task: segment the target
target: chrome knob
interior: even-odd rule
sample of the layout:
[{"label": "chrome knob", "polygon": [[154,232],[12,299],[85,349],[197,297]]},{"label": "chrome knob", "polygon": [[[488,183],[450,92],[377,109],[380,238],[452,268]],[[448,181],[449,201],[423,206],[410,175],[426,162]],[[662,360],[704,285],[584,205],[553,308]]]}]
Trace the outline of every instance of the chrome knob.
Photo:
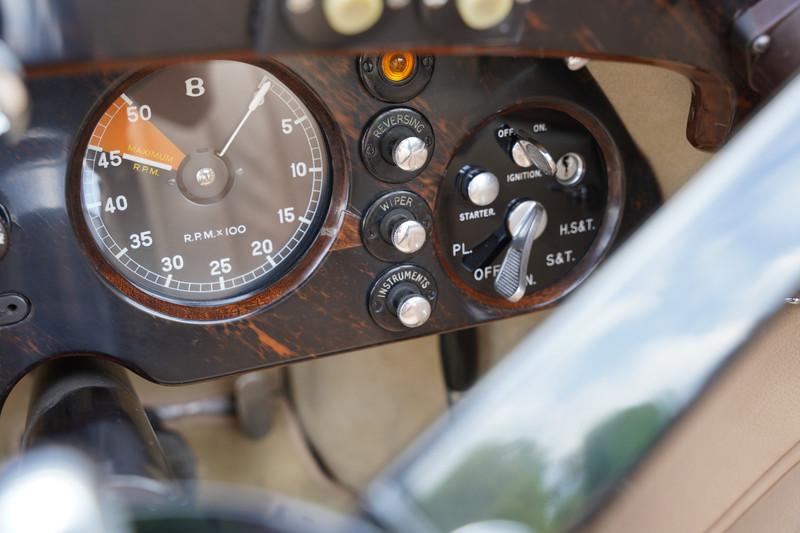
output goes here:
[{"label": "chrome knob", "polygon": [[394,227],[391,234],[391,241],[394,247],[399,251],[406,254],[413,254],[420,250],[424,245],[426,241],[427,232],[424,226],[419,222],[415,220],[405,220]]},{"label": "chrome knob", "polygon": [[465,174],[463,170],[461,185],[462,192],[467,199],[477,206],[483,207],[491,204],[497,199],[500,189],[500,185],[499,180],[496,175],[483,169],[467,167]]},{"label": "chrome knob", "polygon": [[507,228],[512,239],[511,244],[501,265],[500,271],[495,281],[495,289],[502,296],[513,303],[519,301],[526,294],[528,267],[534,240],[541,236],[547,226],[547,212],[539,202],[528,200],[520,203],[512,209],[507,218]]},{"label": "chrome knob", "polygon": [[402,139],[396,143],[392,152],[392,158],[395,165],[403,170],[410,172],[415,172],[425,166],[428,158],[428,148],[423,140],[417,137],[413,136]]},{"label": "chrome knob", "polygon": [[519,139],[513,145],[511,151],[511,155],[514,162],[521,167],[526,168],[535,167],[547,176],[552,176],[556,171],[556,163],[552,156],[544,146],[532,139]]},{"label": "chrome knob", "polygon": [[424,296],[417,294],[412,294],[404,298],[397,307],[397,317],[404,326],[408,328],[416,328],[425,324],[431,316],[432,307],[430,302]]}]

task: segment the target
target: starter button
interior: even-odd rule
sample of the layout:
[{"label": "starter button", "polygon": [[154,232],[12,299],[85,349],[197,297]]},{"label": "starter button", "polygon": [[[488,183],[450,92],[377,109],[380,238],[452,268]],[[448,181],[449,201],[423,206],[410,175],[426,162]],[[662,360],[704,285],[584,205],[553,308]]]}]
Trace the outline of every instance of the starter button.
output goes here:
[{"label": "starter button", "polygon": [[499,180],[495,174],[479,167],[465,166],[459,173],[457,180],[457,184],[465,198],[475,205],[480,207],[484,207],[493,203],[498,197],[500,190],[500,185]]}]

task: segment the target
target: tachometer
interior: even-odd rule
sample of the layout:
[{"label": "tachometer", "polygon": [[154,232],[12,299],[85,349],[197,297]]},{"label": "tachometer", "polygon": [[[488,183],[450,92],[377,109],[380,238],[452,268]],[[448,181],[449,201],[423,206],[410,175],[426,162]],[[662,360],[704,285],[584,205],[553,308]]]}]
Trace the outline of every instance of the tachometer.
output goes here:
[{"label": "tachometer", "polygon": [[144,75],[125,86],[99,118],[87,140],[81,170],[80,200],[85,223],[102,256],[115,270],[136,287],[159,298],[186,305],[212,305],[246,296],[267,286],[288,271],[306,251],[316,235],[328,209],[331,186],[330,159],[326,142],[318,121],[301,98],[273,73],[252,64],[233,61],[210,61],[165,67]]}]

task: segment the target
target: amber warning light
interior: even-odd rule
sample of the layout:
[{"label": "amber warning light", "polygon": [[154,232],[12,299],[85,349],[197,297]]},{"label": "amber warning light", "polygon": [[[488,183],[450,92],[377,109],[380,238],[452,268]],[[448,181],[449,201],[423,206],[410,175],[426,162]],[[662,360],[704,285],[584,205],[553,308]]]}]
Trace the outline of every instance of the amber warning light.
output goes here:
[{"label": "amber warning light", "polygon": [[415,55],[409,52],[390,52],[382,56],[380,62],[381,74],[389,81],[395,83],[402,83],[409,79],[414,74],[416,60]]}]

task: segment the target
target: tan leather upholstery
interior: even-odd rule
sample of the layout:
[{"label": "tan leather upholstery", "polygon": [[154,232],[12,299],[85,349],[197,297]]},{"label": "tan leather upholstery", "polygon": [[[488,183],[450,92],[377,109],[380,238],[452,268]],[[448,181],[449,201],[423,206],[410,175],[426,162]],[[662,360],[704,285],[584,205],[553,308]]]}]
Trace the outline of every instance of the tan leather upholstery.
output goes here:
[{"label": "tan leather upholstery", "polygon": [[[800,369],[797,333],[800,322],[800,308],[786,308],[719,379],[683,421],[676,426],[644,465],[632,478],[618,498],[588,531],[593,533],[650,532],[680,532],[727,531],[777,481],[800,459],[800,389],[797,385]],[[764,524],[757,528],[735,528],[731,531],[777,531]],[[800,529],[796,506],[785,518],[796,522],[792,531]],[[796,474],[793,498],[797,498],[800,480]],[[759,515],[749,514],[751,524]]]}]

